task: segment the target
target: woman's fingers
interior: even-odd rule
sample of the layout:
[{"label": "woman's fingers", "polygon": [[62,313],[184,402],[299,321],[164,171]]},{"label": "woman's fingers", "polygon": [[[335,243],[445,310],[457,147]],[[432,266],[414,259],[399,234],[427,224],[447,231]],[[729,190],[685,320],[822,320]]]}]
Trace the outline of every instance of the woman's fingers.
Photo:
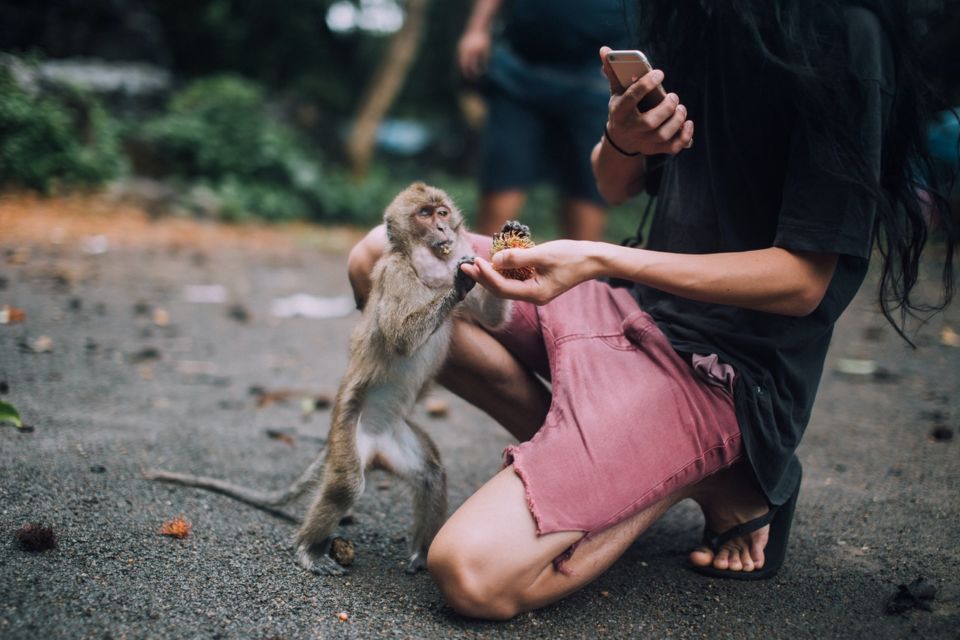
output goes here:
[{"label": "woman's fingers", "polygon": [[663,71],[656,69],[645,74],[624,90],[624,96],[628,98],[635,108],[638,103],[649,93],[662,83],[664,76]]},{"label": "woman's fingers", "polygon": [[493,294],[500,297],[538,302],[543,297],[539,282],[535,279],[520,281],[506,278],[496,271],[489,262],[478,257],[473,264],[464,264],[460,267],[465,273]]},{"label": "woman's fingers", "polygon": [[605,57],[612,49],[606,45],[600,48],[600,57],[602,66],[602,70],[609,83],[611,95],[618,95],[623,93],[625,88],[620,84],[611,66]]}]

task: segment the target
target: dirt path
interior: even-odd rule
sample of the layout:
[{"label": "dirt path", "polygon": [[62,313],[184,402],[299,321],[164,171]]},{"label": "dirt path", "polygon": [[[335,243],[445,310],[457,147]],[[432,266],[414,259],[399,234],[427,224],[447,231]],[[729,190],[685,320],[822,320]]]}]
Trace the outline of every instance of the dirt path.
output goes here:
[{"label": "dirt path", "polygon": [[[24,198],[0,199],[0,303],[24,311],[24,322],[0,326],[0,399],[16,404],[33,433],[0,427],[0,635],[4,638],[532,637],[749,638],[957,638],[960,621],[959,485],[960,348],[943,343],[960,327],[960,304],[921,330],[916,351],[907,348],[872,309],[872,280],[838,326],[811,425],[799,452],[806,472],[787,566],[777,578],[759,585],[712,581],[684,569],[684,553],[696,542],[701,522],[695,509],[686,503],[669,513],[594,585],[556,605],[501,625],[466,621],[450,612],[427,576],[401,572],[410,503],[389,476],[373,473],[352,524],[341,530],[357,546],[357,562],[346,579],[323,579],[306,574],[292,563],[291,525],[220,496],[150,483],[139,478],[142,466],[161,466],[276,486],[288,481],[315,454],[327,429],[328,410],[303,415],[302,397],[332,393],[346,360],[346,338],[358,315],[323,320],[274,318],[269,311],[274,299],[299,293],[336,299],[350,294],[344,273],[345,255],[357,232],[309,227],[228,227],[185,219],[153,220],[134,206],[93,198],[48,201]],[[451,406],[445,418],[417,417],[436,440],[448,467],[451,506],[456,506],[497,469],[508,436],[480,412],[439,389],[434,395]],[[929,611],[884,614],[887,596],[920,576],[937,589]],[[16,529],[35,520],[54,526],[60,544],[54,551],[29,555],[13,540]],[[192,523],[192,534],[183,541],[157,535],[162,522],[180,514]],[[250,390],[293,391],[260,401]],[[868,376],[837,371],[870,365],[878,369]],[[222,302],[190,302],[203,290]]]}]

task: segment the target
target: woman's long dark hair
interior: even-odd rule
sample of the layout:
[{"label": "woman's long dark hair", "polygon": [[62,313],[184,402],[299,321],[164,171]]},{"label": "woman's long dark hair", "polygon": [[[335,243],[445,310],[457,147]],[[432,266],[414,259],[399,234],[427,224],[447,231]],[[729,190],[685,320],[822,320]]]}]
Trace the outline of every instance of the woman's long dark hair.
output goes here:
[{"label": "woman's long dark hair", "polygon": [[[825,167],[854,188],[864,190],[875,199],[878,212],[873,241],[882,258],[879,292],[880,310],[900,335],[909,342],[904,330],[907,317],[941,310],[950,302],[954,291],[953,257],[960,238],[959,222],[951,214],[944,183],[927,150],[924,126],[931,114],[931,91],[917,69],[918,53],[911,30],[912,23],[904,7],[907,2],[892,0],[640,0],[635,8],[640,18],[638,40],[658,61],[668,61],[674,75],[697,63],[696,56],[704,54],[703,47],[708,29],[723,29],[725,46],[746,50],[753,59],[788,75],[795,90],[787,99],[794,101],[800,124],[812,138],[825,142],[816,148],[832,150],[822,159]],[[854,80],[853,69],[838,67],[837,60],[847,60],[845,7],[852,4],[865,7],[877,16],[892,46],[895,88],[883,141],[879,179],[858,153],[855,139],[859,83]],[[920,257],[931,229],[937,227],[945,242],[939,302],[929,305],[916,300],[913,295],[920,273]]]}]

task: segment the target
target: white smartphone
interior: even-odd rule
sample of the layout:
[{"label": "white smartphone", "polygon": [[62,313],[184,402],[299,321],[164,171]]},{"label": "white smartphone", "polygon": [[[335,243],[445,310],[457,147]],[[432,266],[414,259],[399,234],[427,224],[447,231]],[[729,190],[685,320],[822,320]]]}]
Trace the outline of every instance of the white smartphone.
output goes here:
[{"label": "white smartphone", "polygon": [[[640,78],[653,69],[646,56],[640,50],[616,50],[608,53],[606,59],[622,87],[627,88],[634,82],[633,78]],[[658,105],[666,97],[666,93],[662,85],[658,85],[643,98],[637,105],[640,111],[648,111]]]}]

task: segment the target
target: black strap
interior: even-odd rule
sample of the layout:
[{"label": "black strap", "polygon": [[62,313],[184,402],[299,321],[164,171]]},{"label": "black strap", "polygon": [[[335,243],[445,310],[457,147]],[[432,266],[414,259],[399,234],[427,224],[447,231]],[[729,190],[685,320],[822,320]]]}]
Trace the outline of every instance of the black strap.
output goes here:
[{"label": "black strap", "polygon": [[717,552],[723,544],[733,539],[756,531],[770,524],[780,507],[776,506],[770,508],[766,514],[742,524],[733,527],[723,532],[718,534],[706,529],[703,535],[702,544],[710,549],[714,552]]},{"label": "black strap", "polygon": [[641,152],[629,152],[625,150],[615,143],[610,136],[608,128],[605,123],[604,130],[604,136],[606,139],[614,149],[624,156],[633,157],[641,155]]}]

